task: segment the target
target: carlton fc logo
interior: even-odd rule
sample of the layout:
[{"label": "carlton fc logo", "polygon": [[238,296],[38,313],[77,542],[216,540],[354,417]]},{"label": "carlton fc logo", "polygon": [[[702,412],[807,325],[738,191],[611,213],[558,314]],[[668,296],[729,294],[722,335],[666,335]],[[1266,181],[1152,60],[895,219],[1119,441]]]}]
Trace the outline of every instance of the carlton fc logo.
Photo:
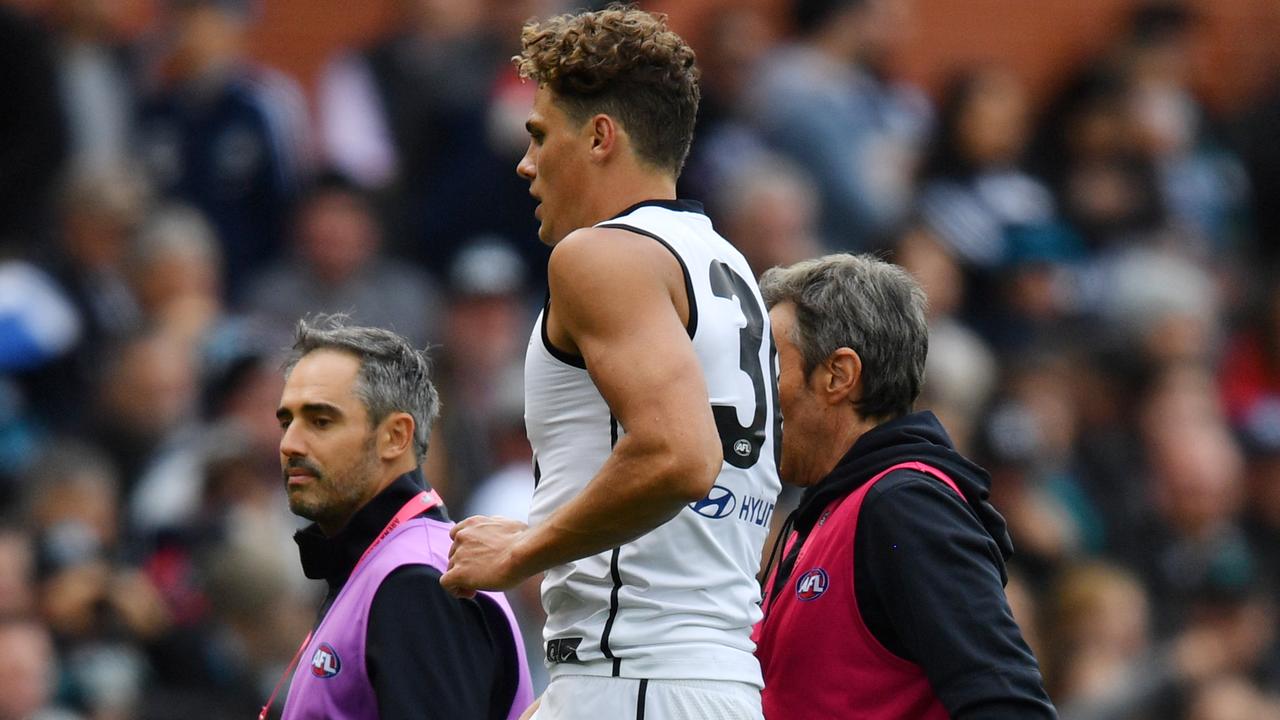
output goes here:
[{"label": "carlton fc logo", "polygon": [[797,581],[796,590],[797,597],[802,601],[809,601],[814,600],[824,594],[828,587],[828,574],[821,568],[813,568],[800,577]]},{"label": "carlton fc logo", "polygon": [[339,656],[329,643],[321,643],[317,649],[311,661],[311,673],[318,678],[330,678],[335,676],[340,672],[341,664]]},{"label": "carlton fc logo", "polygon": [[719,485],[714,485],[706,497],[701,500],[691,503],[689,507],[697,513],[707,518],[718,519],[726,517],[733,513],[737,504],[734,494],[728,489]]}]

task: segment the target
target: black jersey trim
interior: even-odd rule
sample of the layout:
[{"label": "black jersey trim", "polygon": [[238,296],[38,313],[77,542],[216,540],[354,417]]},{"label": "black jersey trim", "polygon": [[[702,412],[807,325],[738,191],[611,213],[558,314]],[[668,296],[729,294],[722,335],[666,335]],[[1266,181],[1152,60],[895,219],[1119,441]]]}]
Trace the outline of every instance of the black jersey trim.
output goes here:
[{"label": "black jersey trim", "polygon": [[639,202],[629,207],[610,218],[609,220],[615,220],[630,214],[644,207],[658,207],[674,211],[695,213],[705,215],[705,209],[701,202],[691,200],[675,199],[654,199]]},{"label": "black jersey trim", "polygon": [[[613,549],[611,556],[610,569],[613,586],[610,596],[610,610],[601,637],[601,652],[604,657],[613,660],[612,677],[620,677],[621,660],[613,655],[609,643],[609,638],[619,610],[619,594],[622,586],[622,582],[619,565],[620,553],[620,547]],[[610,413],[610,448],[615,447],[618,440],[619,428],[617,417]]]},{"label": "black jersey trim", "polygon": [[582,356],[567,352],[558,348],[551,342],[548,334],[547,325],[550,308],[550,297],[548,292],[540,322],[540,334],[544,347],[553,358],[563,363],[583,370],[587,369],[585,360]]},{"label": "black jersey trim", "polygon": [[622,584],[619,566],[620,548],[613,548],[611,557],[610,570],[613,586],[610,596],[610,610],[601,637],[601,652],[604,657],[613,661],[612,677],[620,677],[621,660],[615,657],[611,650],[609,643],[609,638],[619,610],[619,594]]},{"label": "black jersey trim", "polygon": [[697,303],[691,275],[683,258],[671,245],[659,236],[647,230],[623,223],[609,223],[596,226],[602,228],[619,229],[628,231],[648,237],[656,241],[669,251],[676,260],[680,266],[684,281],[689,307],[689,317],[686,327],[689,338],[693,339],[696,333],[698,321]]},{"label": "black jersey trim", "polygon": [[645,714],[645,709],[648,681],[648,679],[641,679],[639,683],[637,701],[637,709],[636,716],[637,720],[644,720]]}]

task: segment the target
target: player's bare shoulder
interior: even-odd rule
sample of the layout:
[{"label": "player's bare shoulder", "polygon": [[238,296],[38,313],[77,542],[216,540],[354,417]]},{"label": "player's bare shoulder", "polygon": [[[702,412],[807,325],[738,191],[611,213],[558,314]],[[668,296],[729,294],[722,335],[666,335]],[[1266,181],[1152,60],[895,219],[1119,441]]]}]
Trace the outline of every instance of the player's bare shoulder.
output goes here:
[{"label": "player's bare shoulder", "polygon": [[584,311],[589,313],[608,305],[623,305],[635,308],[646,302],[659,302],[665,296],[683,317],[687,314],[687,301],[680,263],[669,250],[649,237],[621,228],[588,227],[577,230],[567,236],[553,248],[548,267],[548,280],[554,307],[558,304],[576,315]]}]

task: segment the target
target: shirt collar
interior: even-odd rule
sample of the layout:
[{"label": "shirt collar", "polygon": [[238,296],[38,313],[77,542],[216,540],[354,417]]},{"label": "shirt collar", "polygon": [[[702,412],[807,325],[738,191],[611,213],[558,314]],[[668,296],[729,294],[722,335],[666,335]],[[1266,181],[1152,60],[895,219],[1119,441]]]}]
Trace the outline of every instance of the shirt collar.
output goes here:
[{"label": "shirt collar", "polygon": [[644,207],[654,206],[676,211],[706,214],[703,205],[699,201],[680,199],[652,199],[637,203],[618,213],[609,220],[615,220],[630,214]]}]

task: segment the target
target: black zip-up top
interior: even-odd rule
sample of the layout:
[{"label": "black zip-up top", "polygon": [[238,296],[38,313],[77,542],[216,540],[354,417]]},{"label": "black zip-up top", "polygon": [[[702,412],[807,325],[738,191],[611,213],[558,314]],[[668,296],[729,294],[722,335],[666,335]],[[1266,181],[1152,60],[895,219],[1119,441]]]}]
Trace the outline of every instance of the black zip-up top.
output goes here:
[{"label": "black zip-up top", "polygon": [[1007,579],[1004,562],[1014,551],[1003,518],[989,502],[990,474],[959,454],[932,412],[918,412],[881,424],[860,437],[827,477],[805,491],[798,507],[787,520],[779,544],[795,529],[800,539],[780,564],[776,580],[767,590],[770,596],[786,586],[800,548],[826,507],[834,500],[850,494],[890,466],[909,461],[921,462],[947,473],[961,490],[963,498],[934,477],[911,469],[899,469],[882,478],[867,494],[861,509],[854,539],[855,598],[865,624],[879,642],[896,655],[921,666],[939,698],[953,718],[1053,718],[1057,716],[1044,688],[1038,665],[1014,621],[1002,588]]}]

